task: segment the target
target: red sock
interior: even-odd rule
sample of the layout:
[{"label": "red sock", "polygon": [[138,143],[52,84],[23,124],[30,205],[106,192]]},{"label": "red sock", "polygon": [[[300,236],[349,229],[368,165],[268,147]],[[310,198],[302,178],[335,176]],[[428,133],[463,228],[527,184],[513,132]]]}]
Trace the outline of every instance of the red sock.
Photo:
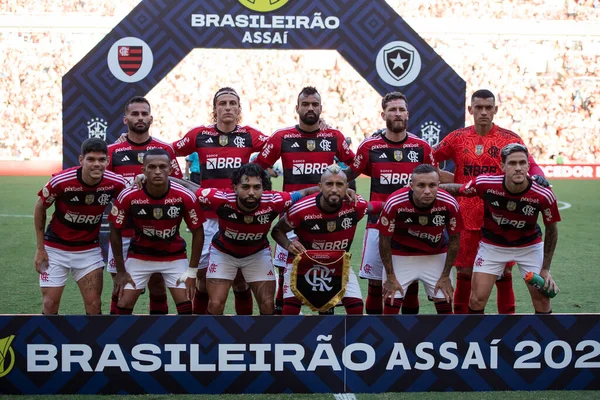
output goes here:
[{"label": "red sock", "polygon": [[194,297],[193,304],[193,313],[199,315],[203,315],[207,314],[207,309],[209,297],[207,292],[201,292],[197,290]]},{"label": "red sock", "polygon": [[480,310],[474,310],[469,307],[468,308],[468,314],[484,314],[484,309]]},{"label": "red sock", "polygon": [[383,314],[386,315],[398,315],[402,306],[403,302],[403,299],[399,298],[394,298],[393,304],[390,305],[389,301],[385,301],[384,305],[383,306]]},{"label": "red sock", "polygon": [[117,294],[112,294],[110,306],[110,313],[111,315],[115,315],[117,314],[117,310],[118,296]]},{"label": "red sock", "polygon": [[192,305],[191,301],[184,301],[184,302],[176,304],[176,307],[178,315],[184,315],[188,314],[191,315],[192,313]]},{"label": "red sock", "polygon": [[117,315],[132,315],[133,309],[134,308],[127,308],[117,307],[117,312],[116,310]]},{"label": "red sock", "polygon": [[369,284],[368,287],[368,292],[366,301],[365,310],[368,315],[381,315],[383,311],[382,298],[382,286],[377,286]]},{"label": "red sock", "polygon": [[408,286],[407,290],[403,299],[402,308],[402,315],[417,314],[419,313],[418,281],[412,282],[412,284]]},{"label": "red sock", "polygon": [[242,291],[234,291],[235,302],[234,300],[236,315],[252,315],[253,309],[252,293],[250,287],[246,290]]},{"label": "red sock", "polygon": [[342,300],[342,304],[344,305],[346,312],[347,315],[363,315],[363,303],[362,299],[358,298],[350,297],[344,297]]},{"label": "red sock", "polygon": [[437,314],[453,314],[452,309],[452,302],[442,301],[440,302],[436,302],[434,303]]},{"label": "red sock", "polygon": [[516,304],[511,273],[505,273],[500,279],[496,281],[497,297],[497,305],[499,314],[514,314],[516,310]]},{"label": "red sock", "polygon": [[470,276],[460,272],[460,269],[457,275],[456,289],[454,295],[454,314],[468,314],[468,307],[471,289],[471,278]]},{"label": "red sock", "polygon": [[150,294],[150,298],[149,307],[151,315],[163,315],[168,314],[168,305],[166,293],[159,295],[154,295]]},{"label": "red sock", "polygon": [[293,297],[292,298],[284,299],[283,311],[282,315],[299,315],[301,308],[302,304],[297,298]]},{"label": "red sock", "polygon": [[275,305],[275,315],[282,315],[284,301],[283,300],[284,273],[285,269],[282,267],[277,267],[278,273],[278,289],[276,294]]}]

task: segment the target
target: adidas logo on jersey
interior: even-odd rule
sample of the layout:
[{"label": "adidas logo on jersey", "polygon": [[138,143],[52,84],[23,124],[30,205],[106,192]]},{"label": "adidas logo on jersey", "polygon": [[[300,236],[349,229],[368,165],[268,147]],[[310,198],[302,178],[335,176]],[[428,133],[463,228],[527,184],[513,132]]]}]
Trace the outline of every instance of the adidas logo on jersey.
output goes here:
[{"label": "adidas logo on jersey", "polygon": [[126,161],[130,161],[130,159],[126,154],[122,159],[121,161],[123,162]]},{"label": "adidas logo on jersey", "polygon": [[387,155],[384,153],[383,153],[378,157],[381,159],[386,158],[387,160]]},{"label": "adidas logo on jersey", "polygon": [[405,223],[409,224],[407,223],[413,223],[412,219],[410,218],[409,218],[405,220]]},{"label": "adidas logo on jersey", "polygon": [[499,203],[497,202],[499,201],[495,201],[490,204],[497,207],[500,207]]},{"label": "adidas logo on jersey", "polygon": [[235,213],[231,213],[233,214],[230,214],[228,218],[233,219],[237,219],[237,215]]},{"label": "adidas logo on jersey", "polygon": [[206,143],[213,143],[213,142],[212,138],[208,138],[206,141]]},{"label": "adidas logo on jersey", "polygon": [[319,226],[318,225],[314,225],[312,229],[311,227],[311,230],[320,230]]},{"label": "adidas logo on jersey", "polygon": [[298,143],[296,142],[290,147],[295,148],[299,148],[300,147]]},{"label": "adidas logo on jersey", "polygon": [[269,270],[268,274],[266,275],[270,276],[274,276],[274,274],[272,270]]},{"label": "adidas logo on jersey", "polygon": [[147,215],[147,214],[144,209],[141,209],[138,213],[137,215]]},{"label": "adidas logo on jersey", "polygon": [[79,202],[79,200],[78,196],[76,196],[72,198],[71,201],[74,202]]}]

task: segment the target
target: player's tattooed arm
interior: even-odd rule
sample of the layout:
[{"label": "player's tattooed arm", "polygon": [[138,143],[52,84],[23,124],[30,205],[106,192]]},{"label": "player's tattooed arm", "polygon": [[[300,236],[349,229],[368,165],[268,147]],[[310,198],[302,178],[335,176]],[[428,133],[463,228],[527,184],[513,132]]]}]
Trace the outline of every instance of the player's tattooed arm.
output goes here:
[{"label": "player's tattooed arm", "polygon": [[561,291],[553,280],[550,271],[550,267],[555,249],[557,244],[558,236],[557,223],[552,223],[545,226],[544,249],[544,256],[541,270],[539,275],[545,280],[544,289],[549,289],[555,292]]},{"label": "player's tattooed arm", "polygon": [[306,251],[303,245],[298,241],[290,241],[287,236],[287,232],[294,230],[287,222],[286,218],[281,218],[276,225],[272,230],[271,235],[274,240],[282,247],[287,250],[290,254],[296,255],[300,254]]},{"label": "player's tattooed arm", "polygon": [[459,195],[459,191],[462,186],[461,184],[449,183],[441,183],[439,187],[444,190],[451,194],[452,196],[456,197]]},{"label": "player's tattooed arm", "polygon": [[403,296],[404,292],[395,275],[392,262],[391,241],[391,236],[385,236],[380,234],[379,239],[379,247],[380,255],[386,274],[386,279],[383,283],[383,297],[384,303],[389,300],[389,304],[393,304],[396,291],[400,291]]},{"label": "player's tattooed arm", "polygon": [[130,283],[134,289],[136,288],[135,283],[125,268],[122,247],[122,230],[114,227],[111,223],[110,230],[110,242],[117,272],[114,282],[114,293],[117,293],[119,300],[123,295],[124,289],[127,283]]},{"label": "player's tattooed arm", "polygon": [[42,198],[39,196],[34,209],[34,224],[36,239],[36,253],[34,259],[34,267],[38,273],[44,272],[47,267],[48,260],[48,256],[44,246],[44,232],[46,225],[46,208],[44,207]]},{"label": "player's tattooed arm", "polygon": [[444,295],[447,302],[450,302],[452,299],[454,290],[450,278],[450,273],[455,260],[458,253],[460,238],[459,234],[449,235],[449,240],[446,260],[443,271],[436,285],[434,290],[434,294],[441,290]]},{"label": "player's tattooed arm", "polygon": [[184,180],[170,176],[169,177],[170,180],[179,184],[190,190],[194,193],[201,187],[197,184],[188,180]]},{"label": "player's tattooed arm", "polygon": [[455,182],[454,181],[454,174],[448,171],[443,170],[438,168],[438,173],[440,177],[440,182],[444,184],[451,183]]}]

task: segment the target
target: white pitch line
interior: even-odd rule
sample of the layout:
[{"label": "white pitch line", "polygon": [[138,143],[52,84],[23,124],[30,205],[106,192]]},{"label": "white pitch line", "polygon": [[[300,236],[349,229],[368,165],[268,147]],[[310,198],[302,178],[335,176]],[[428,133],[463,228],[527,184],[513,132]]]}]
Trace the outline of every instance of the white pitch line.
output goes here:
[{"label": "white pitch line", "polygon": [[561,201],[557,201],[557,202],[559,205],[558,210],[563,210],[571,208],[573,206],[569,203]]},{"label": "white pitch line", "polygon": [[0,217],[6,217],[23,218],[33,218],[33,215],[28,215],[10,214],[0,214]]},{"label": "white pitch line", "polygon": [[341,393],[337,394],[334,394],[334,396],[335,400],[357,400],[356,396],[354,394],[350,393]]}]

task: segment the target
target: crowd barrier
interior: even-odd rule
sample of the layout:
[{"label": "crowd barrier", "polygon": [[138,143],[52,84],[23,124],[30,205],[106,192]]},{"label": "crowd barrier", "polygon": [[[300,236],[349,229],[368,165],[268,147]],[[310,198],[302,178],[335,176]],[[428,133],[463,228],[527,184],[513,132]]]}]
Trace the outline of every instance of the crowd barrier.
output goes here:
[{"label": "crowd barrier", "polygon": [[516,315],[325,316],[278,317],[274,316],[23,316],[0,316],[0,394],[89,394],[194,393],[201,394],[246,393],[367,393],[423,391],[600,390],[600,316],[591,314],[569,315]]}]

